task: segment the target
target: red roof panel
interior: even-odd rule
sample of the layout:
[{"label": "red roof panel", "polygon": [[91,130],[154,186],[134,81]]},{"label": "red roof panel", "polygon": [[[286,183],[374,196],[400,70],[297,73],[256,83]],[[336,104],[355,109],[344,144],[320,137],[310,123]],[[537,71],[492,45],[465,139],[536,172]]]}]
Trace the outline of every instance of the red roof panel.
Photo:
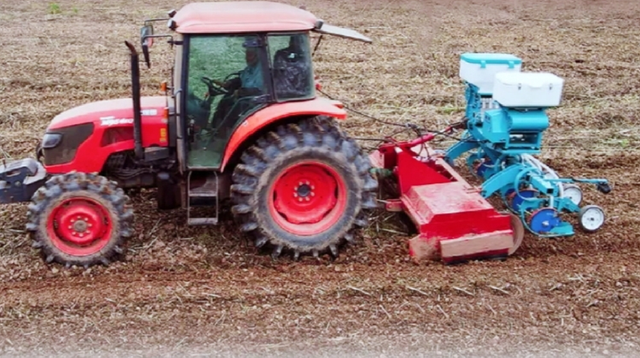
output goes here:
[{"label": "red roof panel", "polygon": [[318,19],[309,12],[287,4],[262,1],[234,1],[230,2],[206,2],[188,4],[179,10],[173,18],[177,24],[176,33],[224,33],[270,31],[299,31],[312,29]]}]

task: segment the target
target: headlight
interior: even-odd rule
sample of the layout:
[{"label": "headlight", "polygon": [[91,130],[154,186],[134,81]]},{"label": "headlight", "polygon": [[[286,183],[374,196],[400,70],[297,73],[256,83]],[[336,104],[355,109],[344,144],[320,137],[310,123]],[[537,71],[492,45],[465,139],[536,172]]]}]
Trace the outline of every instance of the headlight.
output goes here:
[{"label": "headlight", "polygon": [[56,133],[46,133],[43,138],[42,141],[42,148],[47,149],[53,148],[57,146],[61,141],[62,137],[62,134]]}]

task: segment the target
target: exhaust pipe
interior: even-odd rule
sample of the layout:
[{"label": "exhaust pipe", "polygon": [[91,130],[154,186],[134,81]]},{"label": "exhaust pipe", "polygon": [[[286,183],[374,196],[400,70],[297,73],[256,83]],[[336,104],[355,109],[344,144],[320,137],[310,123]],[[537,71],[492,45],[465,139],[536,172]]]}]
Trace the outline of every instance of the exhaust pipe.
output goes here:
[{"label": "exhaust pipe", "polygon": [[144,160],[144,154],[142,146],[141,129],[141,110],[140,87],[140,80],[139,57],[135,47],[130,42],[126,41],[124,42],[129,49],[131,54],[131,68],[132,90],[133,109],[134,131],[134,150],[136,159],[140,160]]}]

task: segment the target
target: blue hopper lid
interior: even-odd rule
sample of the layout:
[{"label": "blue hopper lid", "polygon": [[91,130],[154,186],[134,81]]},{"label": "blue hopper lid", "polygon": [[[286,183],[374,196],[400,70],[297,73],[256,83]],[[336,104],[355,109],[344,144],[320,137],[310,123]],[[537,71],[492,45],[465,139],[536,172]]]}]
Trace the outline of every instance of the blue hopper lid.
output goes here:
[{"label": "blue hopper lid", "polygon": [[515,56],[510,54],[496,53],[465,53],[461,55],[461,60],[470,63],[479,64],[483,67],[488,64],[507,64],[511,67],[517,65],[522,65],[522,60]]}]

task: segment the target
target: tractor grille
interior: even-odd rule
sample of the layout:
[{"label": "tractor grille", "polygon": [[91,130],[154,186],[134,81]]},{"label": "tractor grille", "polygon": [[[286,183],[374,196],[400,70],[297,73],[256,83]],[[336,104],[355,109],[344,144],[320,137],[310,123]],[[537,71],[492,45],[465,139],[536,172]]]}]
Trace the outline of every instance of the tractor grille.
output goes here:
[{"label": "tractor grille", "polygon": [[93,122],[54,130],[51,132],[62,134],[62,138],[59,144],[53,148],[49,148],[43,149],[44,163],[47,166],[62,164],[72,161],[75,157],[78,148],[82,143],[86,141],[93,132],[94,127]]}]

